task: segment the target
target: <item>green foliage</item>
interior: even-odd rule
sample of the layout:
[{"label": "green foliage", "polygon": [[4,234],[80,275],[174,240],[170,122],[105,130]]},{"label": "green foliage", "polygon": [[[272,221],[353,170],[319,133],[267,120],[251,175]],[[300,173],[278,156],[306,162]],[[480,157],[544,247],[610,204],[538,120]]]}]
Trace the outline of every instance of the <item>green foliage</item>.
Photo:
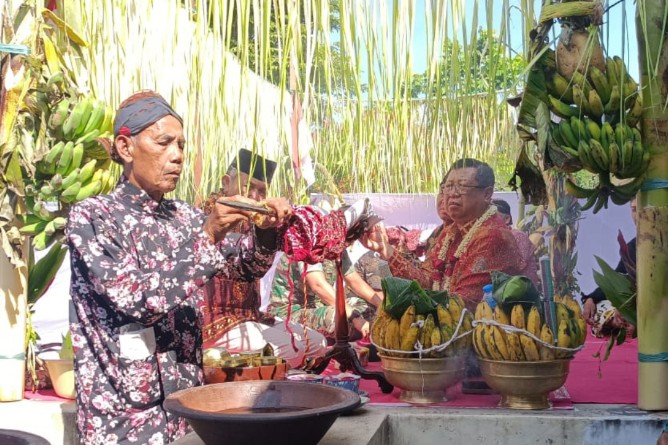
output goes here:
[{"label": "green foliage", "polygon": [[[479,28],[477,38],[474,43],[476,50],[471,52],[466,52],[459,42],[451,39],[446,39],[443,46],[442,57],[438,68],[441,79],[456,80],[438,84],[429,81],[429,72],[414,75],[408,88],[409,96],[413,98],[438,95],[447,96],[462,94],[477,94],[509,90],[517,85],[526,66],[526,62],[521,55],[510,55],[509,50],[496,34]],[[462,85],[466,85],[465,92],[460,89]]]}]

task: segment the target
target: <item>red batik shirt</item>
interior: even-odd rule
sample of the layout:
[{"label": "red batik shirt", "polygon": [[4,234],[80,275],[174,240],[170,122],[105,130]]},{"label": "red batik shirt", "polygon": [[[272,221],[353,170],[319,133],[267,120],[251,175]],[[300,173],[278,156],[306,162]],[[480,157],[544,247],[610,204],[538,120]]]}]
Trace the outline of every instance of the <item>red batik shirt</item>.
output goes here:
[{"label": "red batik shirt", "polygon": [[[516,242],[510,230],[505,224],[500,215],[495,214],[482,224],[471,239],[467,247],[459,258],[455,258],[455,252],[475,221],[461,227],[454,224],[444,227],[432,248],[428,250],[425,260],[419,267],[398,253],[396,249],[389,261],[389,266],[394,276],[417,280],[423,288],[432,289],[435,281],[441,283],[449,276],[448,292],[464,299],[468,309],[474,311],[475,307],[482,297],[482,287],[491,282],[490,271],[500,271],[513,275],[518,274],[524,267],[524,263],[519,253]],[[444,258],[438,258],[445,240],[448,235],[452,236],[452,241]]]}]

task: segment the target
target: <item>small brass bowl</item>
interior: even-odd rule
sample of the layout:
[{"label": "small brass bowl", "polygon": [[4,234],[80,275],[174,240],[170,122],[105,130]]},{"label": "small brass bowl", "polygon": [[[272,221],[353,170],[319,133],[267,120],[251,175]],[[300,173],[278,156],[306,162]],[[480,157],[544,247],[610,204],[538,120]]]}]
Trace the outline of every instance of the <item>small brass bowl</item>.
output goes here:
[{"label": "small brass bowl", "polygon": [[566,381],[570,365],[570,359],[562,359],[558,360],[525,362],[517,361],[497,361],[478,358],[481,374],[489,386],[500,393],[502,398],[498,406],[514,409],[537,410],[551,407],[548,397],[549,393],[561,387]]},{"label": "small brass bowl", "polygon": [[437,358],[398,358],[379,354],[383,371],[387,381],[396,387],[401,388],[400,399],[410,403],[420,404],[439,403],[447,400],[446,395],[446,389],[456,384],[462,378],[464,367],[464,356]]}]

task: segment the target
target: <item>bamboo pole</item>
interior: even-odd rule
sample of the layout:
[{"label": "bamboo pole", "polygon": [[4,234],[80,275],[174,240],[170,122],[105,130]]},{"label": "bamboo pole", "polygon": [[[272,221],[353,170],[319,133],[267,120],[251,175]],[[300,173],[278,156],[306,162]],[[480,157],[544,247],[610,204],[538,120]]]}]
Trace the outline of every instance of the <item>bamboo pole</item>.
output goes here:
[{"label": "bamboo pole", "polygon": [[[638,324],[639,380],[638,407],[647,410],[668,410],[668,189],[664,188],[640,191],[638,203],[637,268],[638,294]],[[668,110],[664,107],[668,100],[668,59],[665,55],[668,39],[665,30],[667,23],[666,0],[645,0],[637,2],[636,24],[642,87],[644,103],[649,105],[643,110],[642,123],[643,142],[652,155],[644,189],[653,181],[668,181]]]}]

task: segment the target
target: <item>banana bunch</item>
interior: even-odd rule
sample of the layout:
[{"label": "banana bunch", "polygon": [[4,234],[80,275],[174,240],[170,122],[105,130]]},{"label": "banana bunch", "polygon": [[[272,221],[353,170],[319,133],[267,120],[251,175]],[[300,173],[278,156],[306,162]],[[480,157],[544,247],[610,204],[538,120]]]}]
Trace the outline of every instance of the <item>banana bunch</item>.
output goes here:
[{"label": "banana bunch", "polygon": [[628,179],[641,177],[646,171],[649,165],[650,157],[649,151],[644,149],[641,135],[638,129],[623,123],[619,123],[614,126],[607,122],[600,124],[589,118],[582,119],[576,116],[572,116],[568,119],[563,119],[557,124],[552,124],[551,135],[554,142],[566,153],[579,161],[583,168],[593,174],[612,174],[618,179]]},{"label": "banana bunch", "polygon": [[533,305],[526,315],[524,305],[518,303],[512,306],[509,315],[498,304],[493,311],[487,302],[483,301],[476,307],[475,320],[494,320],[500,326],[480,323],[475,326],[473,334],[473,345],[478,356],[485,359],[504,361],[529,361],[552,360],[556,358],[569,358],[571,353],[559,351],[537,342],[532,338],[519,332],[507,332],[501,326],[511,326],[526,331],[550,345],[572,348],[577,347],[584,343],[585,329],[585,322],[578,304],[571,297],[566,297],[556,304],[559,330],[556,344],[552,331],[547,323],[541,321],[541,317],[537,307]]},{"label": "banana bunch", "polygon": [[637,82],[629,75],[622,59],[617,56],[606,58],[606,66],[605,73],[593,65],[589,66],[585,74],[575,70],[570,80],[555,72],[547,83],[548,107],[555,114],[563,119],[586,116],[600,124],[606,121],[612,125],[621,122],[625,123],[632,127],[636,126],[642,114],[642,99],[639,93]]},{"label": "banana bunch", "polygon": [[115,179],[112,174],[109,155],[97,138],[108,137],[113,126],[113,111],[107,104],[91,97],[81,96],[72,88],[66,88],[62,71],[48,77],[42,76],[35,89],[38,93],[31,96],[29,103],[35,110],[41,131],[36,133],[21,129],[22,133],[31,136],[22,144],[33,143],[35,155],[34,174],[30,182],[25,184],[27,213],[21,217],[23,225],[20,230],[24,235],[32,237],[33,246],[37,249],[44,249],[57,240],[62,240],[63,231],[66,224],[69,205],[100,193],[108,193],[115,185]]},{"label": "banana bunch", "polygon": [[[593,189],[585,189],[569,180],[566,185],[567,191],[576,197],[587,200],[582,210],[593,208],[594,213],[607,206],[609,200],[618,205],[624,204],[632,199],[639,189],[650,161],[650,152],[644,149],[640,131],[636,128],[642,113],[643,106],[637,83],[628,73],[622,59],[616,56],[607,59],[605,73],[594,66],[590,66],[586,76],[576,70],[570,81],[555,72],[548,84],[548,97],[550,110],[560,117],[560,121],[551,125],[551,139],[566,156],[576,161],[584,169],[599,176],[599,186]],[[612,179],[611,175],[618,180],[631,180],[622,185]]]},{"label": "banana bunch", "polygon": [[[418,340],[424,350],[449,342],[454,334],[464,308],[464,303],[460,298],[451,296],[447,308],[439,304],[435,312],[424,315],[416,314],[416,307],[412,304],[405,310],[400,319],[395,319],[380,307],[371,328],[371,336],[375,344],[385,349],[397,351],[412,351],[416,350],[415,346]],[[448,357],[456,355],[463,348],[469,348],[471,340],[469,335],[457,339],[448,347],[440,351],[433,351],[429,352],[429,357]],[[466,311],[458,337],[472,329],[472,315]],[[391,356],[402,356],[410,358],[417,358],[417,354],[385,353]]]},{"label": "banana bunch", "polygon": [[114,114],[110,106],[101,101],[88,97],[84,97],[72,104],[69,98],[64,98],[59,102],[49,117],[48,124],[48,128],[63,140],[79,142],[89,146],[93,145],[96,138],[102,136],[107,135],[112,131]]}]

